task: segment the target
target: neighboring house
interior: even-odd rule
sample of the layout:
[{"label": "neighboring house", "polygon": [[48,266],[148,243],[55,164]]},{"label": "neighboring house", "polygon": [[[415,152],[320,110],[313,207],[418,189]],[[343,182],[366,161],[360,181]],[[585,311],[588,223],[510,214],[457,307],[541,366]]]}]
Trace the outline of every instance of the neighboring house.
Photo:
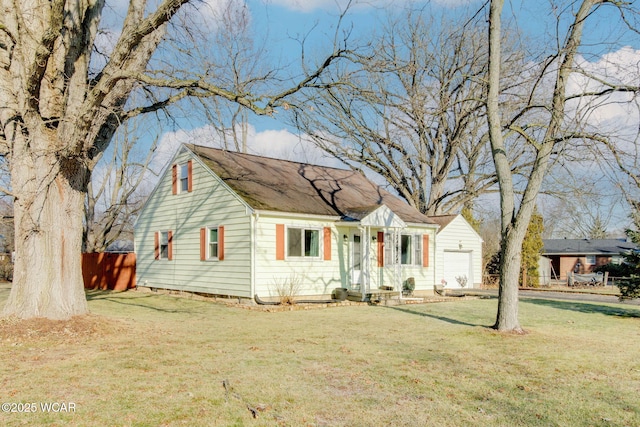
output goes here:
[{"label": "neighboring house", "polygon": [[400,291],[405,280],[414,277],[416,294],[432,292],[436,279],[434,259],[437,224],[402,200],[368,180],[361,172],[312,165],[192,145],[183,145],[176,154],[140,213],[135,225],[135,246],[137,258],[137,285],[246,298],[277,296],[279,287],[296,287],[298,295],[330,295],[335,288],[346,288],[364,295],[383,286]]},{"label": "neighboring house", "polygon": [[436,236],[435,266],[437,274],[436,281],[449,289],[456,288],[479,288],[482,283],[482,238],[465,219],[462,215],[442,215],[429,217],[440,226]]},{"label": "neighboring house", "polygon": [[637,249],[636,245],[623,239],[543,239],[544,246],[542,256],[549,260],[551,279],[563,281],[567,279],[567,273],[571,272],[579,274],[591,273],[595,267],[611,263],[618,263],[622,262],[624,254],[632,250]]}]

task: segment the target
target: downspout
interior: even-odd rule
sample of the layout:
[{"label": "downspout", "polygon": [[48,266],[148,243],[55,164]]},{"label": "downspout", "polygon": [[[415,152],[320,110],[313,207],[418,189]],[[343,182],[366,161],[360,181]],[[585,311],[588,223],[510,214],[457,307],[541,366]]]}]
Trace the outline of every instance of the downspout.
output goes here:
[{"label": "downspout", "polygon": [[[438,260],[439,259],[437,247],[437,235],[438,229],[436,229],[434,233],[433,244],[434,249],[433,252],[433,260],[434,258],[433,265],[429,263],[433,271],[433,285],[434,287],[437,283],[437,279],[436,275]],[[444,260],[442,260],[442,266],[444,266]]]},{"label": "downspout", "polygon": [[396,240],[396,286],[399,291],[402,292],[402,275],[403,270],[401,261],[402,247],[402,237],[401,228],[395,228]]},{"label": "downspout", "polygon": [[398,246],[397,245],[398,253],[398,258],[397,262],[399,273],[397,276],[397,289],[399,292],[399,300],[403,300],[403,269],[400,258],[401,258],[402,246],[402,235],[401,228],[398,228],[398,234],[397,238]]},{"label": "downspout", "polygon": [[368,275],[367,277],[365,254],[366,253],[365,249],[366,243],[363,244],[365,228],[359,227],[357,229],[360,233],[361,238],[360,241],[360,260],[361,268],[360,272],[361,276],[361,301],[365,302],[368,289],[369,291]]},{"label": "downspout", "polygon": [[256,295],[256,270],[257,248],[257,233],[259,216],[259,212],[255,212],[251,215],[252,231],[251,251],[250,272],[250,295]]}]

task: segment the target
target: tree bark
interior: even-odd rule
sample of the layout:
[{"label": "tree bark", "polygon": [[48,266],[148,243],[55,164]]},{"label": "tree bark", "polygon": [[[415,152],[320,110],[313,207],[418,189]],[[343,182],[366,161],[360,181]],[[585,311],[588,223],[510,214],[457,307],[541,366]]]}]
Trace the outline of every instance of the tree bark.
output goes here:
[{"label": "tree bark", "polygon": [[80,250],[82,242],[82,227],[84,192],[88,175],[86,168],[72,160],[61,162],[53,152],[42,155],[25,155],[18,161],[16,157],[11,165],[12,188],[23,188],[21,197],[16,198],[14,205],[16,240],[14,274],[14,280],[3,315],[12,315],[21,318],[44,317],[54,319],[65,319],[72,316],[86,314],[88,310],[82,276]]},{"label": "tree bark", "polygon": [[522,331],[518,318],[518,277],[521,260],[517,228],[514,228],[515,213],[514,194],[510,164],[503,139],[499,108],[501,51],[501,16],[504,0],[492,0],[490,5],[489,28],[489,67],[487,109],[487,114],[492,153],[499,185],[501,210],[501,258],[499,268],[499,302],[496,322],[493,327],[501,331],[513,331],[518,333]]},{"label": "tree bark", "polygon": [[547,109],[548,116],[544,135],[527,134],[523,125],[514,125],[510,127],[533,147],[535,155],[522,197],[517,205],[512,171],[503,137],[500,110],[498,102],[500,94],[499,86],[501,73],[501,16],[504,0],[491,0],[489,20],[489,69],[487,107],[488,124],[493,157],[499,186],[501,206],[501,251],[499,297],[499,304],[495,328],[501,331],[523,332],[518,320],[518,288],[522,246],[530,221],[536,206],[536,200],[552,159],[552,153],[557,142],[565,138],[571,138],[563,127],[565,116],[567,82],[573,70],[575,56],[580,45],[585,21],[593,8],[603,0],[583,0],[569,29],[568,35],[558,52],[559,67],[555,73],[554,91]]}]

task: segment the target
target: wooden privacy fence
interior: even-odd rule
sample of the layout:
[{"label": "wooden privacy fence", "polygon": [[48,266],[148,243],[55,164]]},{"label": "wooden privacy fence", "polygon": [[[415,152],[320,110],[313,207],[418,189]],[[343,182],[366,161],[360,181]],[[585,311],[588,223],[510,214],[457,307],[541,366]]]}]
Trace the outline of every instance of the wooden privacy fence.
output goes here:
[{"label": "wooden privacy fence", "polygon": [[82,268],[84,283],[84,287],[88,289],[113,290],[117,290],[121,291],[136,287],[135,277],[136,261],[136,257],[135,253],[126,253],[122,254],[114,253],[84,253],[82,256]]}]

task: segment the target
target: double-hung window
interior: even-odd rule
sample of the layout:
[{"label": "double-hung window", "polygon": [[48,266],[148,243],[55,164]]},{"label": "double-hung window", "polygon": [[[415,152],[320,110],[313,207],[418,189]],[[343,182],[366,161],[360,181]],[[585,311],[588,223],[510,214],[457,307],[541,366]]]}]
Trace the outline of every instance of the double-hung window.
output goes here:
[{"label": "double-hung window", "polygon": [[214,260],[222,261],[224,258],[224,226],[210,226],[208,227],[204,227],[200,229],[200,257],[201,261]]},{"label": "double-hung window", "polygon": [[207,234],[208,240],[208,259],[218,259],[218,249],[219,245],[218,236],[218,227],[212,227],[207,230],[208,236]]},{"label": "double-hung window", "polygon": [[172,260],[173,256],[172,242],[173,238],[171,231],[160,231],[155,233],[155,259],[160,260]]},{"label": "double-hung window", "polygon": [[169,253],[169,235],[168,231],[163,231],[165,232],[160,232],[160,259],[168,259]]},{"label": "double-hung window", "polygon": [[181,164],[174,164],[172,168],[172,193],[177,194],[191,192],[193,187],[193,163],[191,159],[186,162]]},{"label": "double-hung window", "polygon": [[296,257],[303,258],[318,258],[320,255],[320,229],[307,228],[287,227],[287,256],[292,258]]},{"label": "double-hung window", "polygon": [[185,163],[180,165],[180,192],[187,192],[189,189],[189,170],[188,163]]}]

